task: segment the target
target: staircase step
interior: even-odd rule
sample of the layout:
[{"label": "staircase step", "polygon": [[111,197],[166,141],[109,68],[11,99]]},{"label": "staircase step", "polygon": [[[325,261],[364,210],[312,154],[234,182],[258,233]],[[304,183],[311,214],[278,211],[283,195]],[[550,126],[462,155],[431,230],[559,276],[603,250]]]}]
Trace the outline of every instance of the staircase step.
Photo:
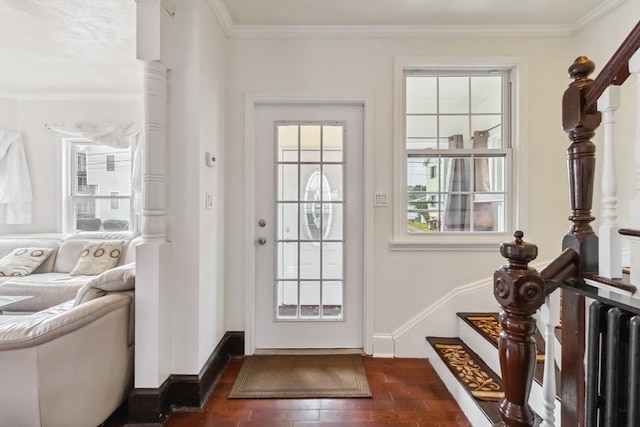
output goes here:
[{"label": "staircase step", "polygon": [[[459,337],[496,373],[501,372],[497,348],[501,328],[498,321],[498,313],[486,312],[458,312],[459,322]],[[538,352],[532,387],[529,402],[533,410],[541,414],[544,410],[544,403],[542,391],[544,368],[544,339],[537,330],[535,337]],[[556,393],[556,419],[559,419],[560,402],[558,393]],[[559,391],[560,377],[560,371],[556,366],[556,390]]]},{"label": "staircase step", "polygon": [[[461,319],[493,345],[497,350],[498,346],[498,340],[501,332],[501,328],[499,324],[499,317],[498,313],[476,313],[462,312],[457,315]],[[544,342],[540,333],[536,330],[535,338],[537,346],[537,354],[536,358],[537,362],[544,362],[545,357],[544,350]]]},{"label": "staircase step", "polygon": [[447,386],[449,390],[456,399],[473,426],[489,426],[499,422],[500,418],[498,408],[498,402],[503,397],[502,383],[498,375],[487,366],[478,355],[474,352],[459,338],[427,337],[427,340],[430,344],[430,361]]}]

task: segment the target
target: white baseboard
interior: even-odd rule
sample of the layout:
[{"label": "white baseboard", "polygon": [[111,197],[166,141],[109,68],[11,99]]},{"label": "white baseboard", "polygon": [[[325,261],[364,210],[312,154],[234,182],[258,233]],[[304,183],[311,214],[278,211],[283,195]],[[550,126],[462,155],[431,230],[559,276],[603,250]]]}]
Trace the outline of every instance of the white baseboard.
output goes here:
[{"label": "white baseboard", "polygon": [[394,347],[394,342],[392,334],[373,334],[373,357],[384,358],[393,358],[395,354]]}]

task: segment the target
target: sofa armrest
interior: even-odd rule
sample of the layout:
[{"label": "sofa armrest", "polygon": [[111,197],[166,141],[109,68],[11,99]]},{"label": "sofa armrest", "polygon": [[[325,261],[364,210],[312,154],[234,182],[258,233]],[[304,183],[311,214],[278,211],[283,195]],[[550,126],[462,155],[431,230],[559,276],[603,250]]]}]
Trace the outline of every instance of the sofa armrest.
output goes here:
[{"label": "sofa armrest", "polygon": [[131,298],[123,294],[113,294],[92,300],[80,305],[73,306],[73,300],[30,315],[14,316],[0,316],[0,351],[5,350],[35,346],[52,341],[59,337],[80,329],[93,322],[123,307],[127,307],[131,302]]},{"label": "sofa armrest", "polygon": [[84,303],[93,299],[101,297],[109,293],[131,291],[135,289],[135,263],[130,263],[106,271],[93,278],[79,289],[77,293],[74,305],[78,305]]}]

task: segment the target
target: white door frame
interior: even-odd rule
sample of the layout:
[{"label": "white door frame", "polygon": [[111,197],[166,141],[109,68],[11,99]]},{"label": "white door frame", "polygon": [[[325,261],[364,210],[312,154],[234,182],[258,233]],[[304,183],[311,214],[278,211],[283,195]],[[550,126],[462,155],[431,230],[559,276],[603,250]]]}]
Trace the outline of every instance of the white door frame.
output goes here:
[{"label": "white door frame", "polygon": [[373,354],[373,280],[371,272],[373,261],[373,199],[372,188],[373,155],[371,147],[373,142],[371,126],[373,122],[372,118],[373,102],[370,97],[343,98],[274,96],[249,94],[245,96],[245,137],[244,152],[245,208],[244,246],[245,276],[245,355],[252,355],[255,351],[256,305],[255,261],[256,263],[255,246],[256,237],[255,228],[255,148],[256,144],[255,125],[255,112],[257,107],[263,105],[292,105],[309,106],[332,105],[358,105],[364,107],[363,151],[364,161],[363,192],[364,213],[363,236],[363,322],[362,326],[363,336],[363,349],[366,354]]}]

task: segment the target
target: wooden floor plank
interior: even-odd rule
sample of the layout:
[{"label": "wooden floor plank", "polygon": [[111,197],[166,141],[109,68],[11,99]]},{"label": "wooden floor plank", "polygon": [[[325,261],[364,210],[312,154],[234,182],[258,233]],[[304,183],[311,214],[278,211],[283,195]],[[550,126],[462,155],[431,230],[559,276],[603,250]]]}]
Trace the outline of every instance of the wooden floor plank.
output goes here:
[{"label": "wooden floor plank", "polygon": [[[364,357],[365,370],[373,394],[373,398],[341,399],[228,399],[228,395],[243,362],[243,358],[231,359],[216,388],[201,411],[176,411],[167,419],[166,427],[375,427],[466,427],[471,426],[427,359],[396,359]],[[125,417],[116,413],[103,427],[123,427],[126,421]]]}]

